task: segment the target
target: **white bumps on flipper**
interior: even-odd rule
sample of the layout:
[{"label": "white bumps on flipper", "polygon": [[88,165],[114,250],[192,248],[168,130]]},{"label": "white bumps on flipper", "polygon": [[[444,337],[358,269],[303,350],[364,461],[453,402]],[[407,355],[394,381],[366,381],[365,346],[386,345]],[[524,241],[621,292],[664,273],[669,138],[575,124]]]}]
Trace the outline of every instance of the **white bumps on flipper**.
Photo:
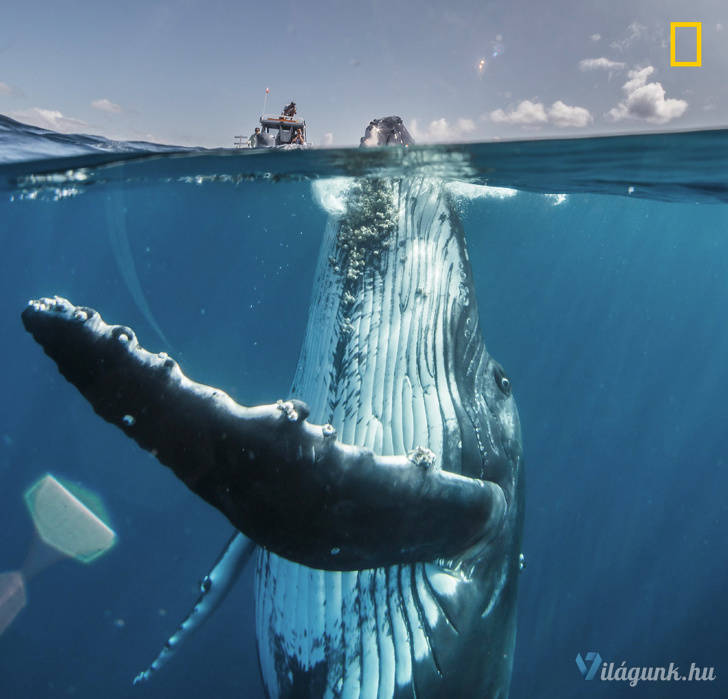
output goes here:
[{"label": "white bumps on flipper", "polygon": [[430,449],[419,446],[407,453],[408,460],[417,466],[425,470],[435,469],[436,456]]},{"label": "white bumps on flipper", "polygon": [[45,302],[48,299],[41,299],[39,300],[30,300],[28,303],[34,310],[39,311],[45,311],[49,309]]},{"label": "white bumps on flipper", "polygon": [[276,403],[276,407],[285,414],[286,418],[291,422],[298,422],[299,418],[298,412],[291,401],[278,400]]},{"label": "white bumps on flipper", "polygon": [[337,434],[336,429],[332,425],[328,423],[322,426],[322,431],[324,438],[328,440],[335,439]]},{"label": "white bumps on flipper", "polygon": [[137,347],[136,337],[133,331],[125,326],[117,325],[115,326],[111,326],[111,337],[124,345],[129,345],[129,349],[132,350]]}]

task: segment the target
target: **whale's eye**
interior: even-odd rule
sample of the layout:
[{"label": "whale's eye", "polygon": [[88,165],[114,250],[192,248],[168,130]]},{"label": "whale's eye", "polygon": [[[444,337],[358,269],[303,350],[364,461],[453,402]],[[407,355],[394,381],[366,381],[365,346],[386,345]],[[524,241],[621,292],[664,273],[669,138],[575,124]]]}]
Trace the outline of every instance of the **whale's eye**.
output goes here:
[{"label": "whale's eye", "polygon": [[496,383],[503,394],[507,396],[511,395],[511,383],[509,378],[505,374],[503,370],[500,366],[496,364],[493,373]]}]

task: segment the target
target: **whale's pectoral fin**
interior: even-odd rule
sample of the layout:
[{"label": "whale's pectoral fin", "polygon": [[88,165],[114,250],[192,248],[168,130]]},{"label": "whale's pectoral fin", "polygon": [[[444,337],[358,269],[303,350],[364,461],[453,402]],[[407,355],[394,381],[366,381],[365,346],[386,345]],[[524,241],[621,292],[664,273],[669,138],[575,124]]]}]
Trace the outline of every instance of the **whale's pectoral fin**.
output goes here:
[{"label": "whale's pectoral fin", "polygon": [[190,612],[180,624],[175,632],[167,641],[153,662],[133,679],[135,685],[147,681],[178,652],[181,645],[201,626],[206,622],[228,594],[255,550],[255,544],[242,534],[236,533],[229,541],[215,563],[212,569],[203,579],[200,586],[200,595]]},{"label": "whale's pectoral fin", "polygon": [[131,328],[107,325],[95,311],[58,298],[32,301],[22,314],[25,327],[56,362],[61,373],[80,390],[100,416],[116,425],[173,470],[188,487],[226,515],[235,527],[259,544],[286,558],[319,569],[354,570],[454,556],[492,537],[502,526],[507,502],[500,487],[492,482],[459,476],[437,468],[432,453],[420,448],[408,456],[378,457],[369,450],[340,443],[332,428],[307,422],[308,406],[297,400],[247,408],[238,404],[224,392],[189,380],[167,354],[153,354],[140,347]]}]

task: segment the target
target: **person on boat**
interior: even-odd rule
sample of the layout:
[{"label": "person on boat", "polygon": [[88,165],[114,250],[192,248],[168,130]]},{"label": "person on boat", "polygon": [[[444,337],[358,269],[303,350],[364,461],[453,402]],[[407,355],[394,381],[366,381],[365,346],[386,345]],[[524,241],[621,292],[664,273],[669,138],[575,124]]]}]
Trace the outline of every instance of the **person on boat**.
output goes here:
[{"label": "person on boat", "polygon": [[283,109],[283,116],[291,117],[295,116],[296,112],[296,105],[293,101]]},{"label": "person on boat", "polygon": [[297,144],[304,145],[304,139],[302,130],[299,126],[296,130],[291,141],[292,144]]},{"label": "person on boat", "polygon": [[260,127],[256,127],[254,133],[250,136],[248,140],[248,144],[251,148],[255,148],[257,145],[258,140],[258,136],[260,133]]}]

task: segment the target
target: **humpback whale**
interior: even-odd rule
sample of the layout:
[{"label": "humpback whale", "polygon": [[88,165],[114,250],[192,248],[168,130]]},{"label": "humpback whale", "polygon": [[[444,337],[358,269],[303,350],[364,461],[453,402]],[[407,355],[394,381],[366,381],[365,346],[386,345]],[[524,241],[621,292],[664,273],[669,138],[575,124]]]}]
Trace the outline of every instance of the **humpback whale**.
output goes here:
[{"label": "humpback whale", "polygon": [[[464,233],[442,181],[419,177],[361,179],[349,189],[345,213],[330,219],[324,232],[304,342],[288,399],[249,408],[237,403],[221,390],[191,381],[169,355],[145,351],[130,328],[106,324],[97,311],[57,297],[31,301],[21,316],[25,327],[103,419],[113,423],[170,469],[194,492],[225,514],[237,531],[202,584],[199,601],[154,662],[135,681],[145,681],[172,656],[177,646],[220,602],[254,549],[256,553],[256,629],[260,670],[266,692],[270,697],[507,697],[516,635],[516,602],[524,505],[523,461],[519,420],[509,377],[485,349]],[[362,140],[362,146],[413,143],[400,117],[372,120]]]}]

